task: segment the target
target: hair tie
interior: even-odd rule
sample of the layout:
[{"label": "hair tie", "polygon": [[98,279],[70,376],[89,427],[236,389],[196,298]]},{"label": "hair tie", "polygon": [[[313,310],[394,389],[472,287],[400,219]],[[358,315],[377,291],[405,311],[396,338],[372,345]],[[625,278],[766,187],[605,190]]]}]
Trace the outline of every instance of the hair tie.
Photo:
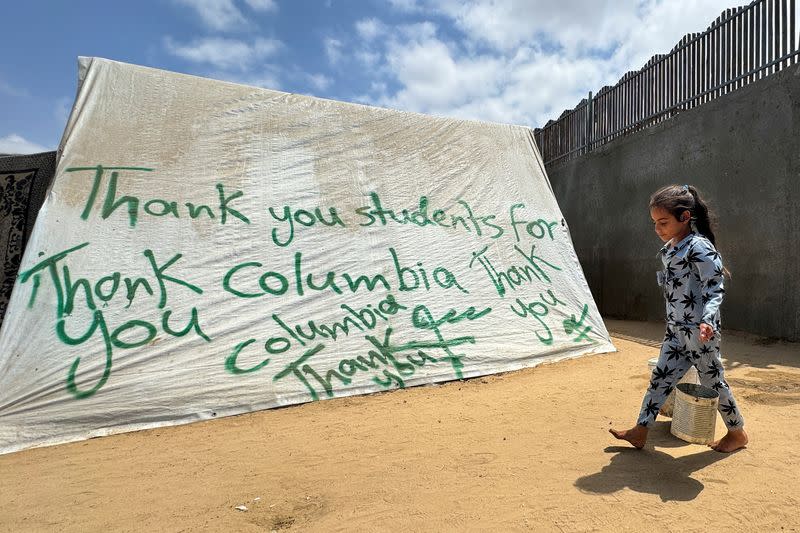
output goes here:
[{"label": "hair tie", "polygon": [[686,184],[683,185],[683,190],[686,191],[688,191],[689,190],[689,186]]}]

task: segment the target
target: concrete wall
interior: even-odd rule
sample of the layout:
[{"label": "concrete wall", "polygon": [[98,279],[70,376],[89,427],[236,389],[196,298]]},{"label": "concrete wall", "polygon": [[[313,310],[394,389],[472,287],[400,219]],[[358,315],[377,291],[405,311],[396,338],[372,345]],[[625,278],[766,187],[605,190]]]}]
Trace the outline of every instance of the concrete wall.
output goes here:
[{"label": "concrete wall", "polygon": [[663,302],[654,275],[661,264],[655,256],[662,243],[654,233],[648,210],[649,195],[663,185],[689,183],[699,188],[717,216],[716,237],[723,261],[732,274],[722,309],[723,327],[792,340],[800,339],[800,120],[800,66],[795,66],[633,135],[613,141],[595,152],[547,170],[554,190],[567,222],[588,282],[603,315],[610,317],[640,320],[664,320]]}]

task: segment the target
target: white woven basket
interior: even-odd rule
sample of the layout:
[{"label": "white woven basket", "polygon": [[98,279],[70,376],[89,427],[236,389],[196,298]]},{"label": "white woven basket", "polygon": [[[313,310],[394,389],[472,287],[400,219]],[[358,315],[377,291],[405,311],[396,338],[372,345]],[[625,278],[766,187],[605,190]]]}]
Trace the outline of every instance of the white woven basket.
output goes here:
[{"label": "white woven basket", "polygon": [[[659,410],[659,414],[668,417],[672,417],[674,409],[675,393],[673,389]],[[691,366],[684,375],[677,383],[681,383],[700,384],[699,377],[697,370],[694,366]],[[657,364],[658,358],[653,358],[648,361],[649,371],[650,369],[651,375]]]},{"label": "white woven basket", "polygon": [[671,426],[671,433],[684,441],[697,444],[710,444],[714,439],[719,394],[713,389],[700,385],[685,383],[681,383],[676,386],[674,410]]}]

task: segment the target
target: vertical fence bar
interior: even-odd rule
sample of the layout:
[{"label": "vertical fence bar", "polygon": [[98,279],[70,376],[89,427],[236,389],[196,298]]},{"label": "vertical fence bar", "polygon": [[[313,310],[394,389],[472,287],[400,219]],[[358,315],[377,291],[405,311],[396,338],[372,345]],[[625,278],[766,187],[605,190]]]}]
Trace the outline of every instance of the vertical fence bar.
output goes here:
[{"label": "vertical fence bar", "polygon": [[724,14],[719,17],[719,24],[716,31],[717,39],[716,51],[717,73],[717,83],[716,98],[724,94],[722,86],[724,82],[725,63],[724,59],[725,47],[724,16]]},{"label": "vertical fence bar", "polygon": [[575,129],[577,130],[575,133],[575,157],[579,157],[583,155],[586,147],[585,140],[586,142],[586,136],[582,128],[586,125],[586,113],[583,112],[586,105],[585,101],[582,105],[578,106],[578,110],[575,114]]},{"label": "vertical fence bar", "polygon": [[[789,4],[790,11],[789,12],[789,33],[792,37],[792,51],[797,52],[800,48],[800,36],[797,31],[797,13],[795,10],[795,5],[796,1],[792,0],[791,4]],[[800,62],[800,58],[797,54],[794,57],[794,63]]]},{"label": "vertical fence bar", "polygon": [[627,125],[629,117],[628,115],[629,111],[628,103],[629,99],[629,84],[627,81],[628,77],[626,72],[620,94],[620,103],[621,111],[619,129],[616,131],[624,131]]},{"label": "vertical fence bar", "polygon": [[[616,91],[616,85],[614,89],[610,89],[604,94],[603,101],[603,108],[602,113],[599,117],[602,122],[602,128],[600,134],[600,138],[606,138],[609,133],[609,128],[614,126],[617,120],[616,113],[618,113],[619,106],[615,105]],[[608,111],[612,105],[613,114]]]},{"label": "vertical fence bar", "polygon": [[[767,24],[768,17],[767,4],[767,0],[762,0],[760,4],[761,26],[760,51],[761,58],[760,67],[764,67],[768,62],[768,55],[767,51],[768,47],[768,35]],[[762,78],[768,74],[765,70],[761,69],[760,72],[760,78]]]},{"label": "vertical fence bar", "polygon": [[640,93],[640,77],[637,73],[633,73],[631,80],[633,93],[632,98],[632,116],[630,125],[631,127],[631,131],[635,131],[637,128],[635,127],[639,119],[639,105],[641,100]]},{"label": "vertical fence bar", "polygon": [[614,86],[606,95],[604,104],[605,104],[603,117],[604,123],[604,127],[603,136],[606,137],[610,135],[613,130],[617,128],[621,118],[621,105],[620,98],[621,90],[620,86]]},{"label": "vertical fence bar", "polygon": [[704,93],[708,86],[708,69],[709,63],[707,53],[708,32],[704,32],[701,36],[698,49],[698,62],[700,70],[699,85],[698,84],[700,96],[698,100],[698,105],[701,105],[707,101],[707,95]]},{"label": "vertical fence bar", "polygon": [[751,15],[750,22],[750,70],[752,73],[749,79],[751,83],[756,80],[755,70],[757,69],[757,57],[758,59],[757,45],[758,41],[757,36],[757,5],[754,3],[750,11]]},{"label": "vertical fence bar", "polygon": [[623,126],[624,128],[624,132],[628,133],[632,121],[633,115],[633,108],[632,104],[633,100],[633,85],[631,81],[630,71],[626,75],[626,83],[625,81],[626,91],[625,104],[624,104],[626,112]]},{"label": "vertical fence bar", "polygon": [[693,106],[695,66],[694,57],[694,45],[693,38],[695,34],[691,34],[687,39],[686,51],[687,67],[686,66],[687,81],[686,85],[687,89],[685,97],[688,101],[686,105],[686,109],[691,109]]},{"label": "vertical fence bar", "polygon": [[674,103],[675,93],[675,48],[670,53],[667,60],[667,71],[666,75],[667,87],[667,103],[668,117],[672,116]]},{"label": "vertical fence bar", "polygon": [[660,56],[658,71],[658,91],[657,110],[659,114],[659,122],[664,120],[663,114],[665,107],[665,90],[666,86],[665,77],[666,59],[667,55],[665,54]]},{"label": "vertical fence bar", "polygon": [[634,131],[638,115],[638,103],[639,99],[638,94],[638,77],[634,72],[630,78],[630,85],[631,91],[630,106],[629,131]]},{"label": "vertical fence bar", "polygon": [[632,77],[630,76],[630,72],[628,72],[626,83],[626,93],[627,93],[625,105],[626,111],[626,116],[624,125],[626,134],[630,131],[629,129],[633,119],[633,111],[634,91],[634,87],[632,81]]},{"label": "vertical fence bar", "polygon": [[[651,102],[650,91],[651,87],[650,78],[650,70],[651,60],[647,62],[646,66],[643,70],[642,76],[643,94],[642,116],[642,120],[646,120],[650,114],[649,110]],[[643,123],[641,127],[646,127],[648,123]]]},{"label": "vertical fence bar", "polygon": [[[738,7],[736,13],[735,18],[736,38],[737,40],[735,49],[736,51],[736,59],[735,63],[736,67],[735,72],[735,77],[738,78],[743,74],[743,54],[744,50],[743,43],[743,7]],[[743,85],[743,80],[739,79],[735,84],[735,88],[741,88]]]},{"label": "vertical fence bar", "polygon": [[705,48],[707,36],[708,36],[706,32],[698,34],[697,49],[697,67],[698,71],[697,88],[697,106],[701,105],[705,100],[705,96],[704,92],[706,85],[706,77],[708,65],[705,53]]},{"label": "vertical fence bar", "polygon": [[658,114],[658,122],[664,121],[664,112],[666,105],[666,63],[668,55],[667,54],[663,54],[659,56],[659,60],[657,68],[657,96],[656,107]]},{"label": "vertical fence bar", "polygon": [[[780,57],[780,28],[779,24],[780,20],[780,13],[779,4],[780,0],[772,0],[771,10],[772,10],[771,22],[772,28],[772,54],[771,61],[776,61],[778,57]],[[774,73],[779,71],[779,64],[776,62],[773,66],[771,70]]]},{"label": "vertical fence bar", "polygon": [[773,22],[774,26],[773,33],[773,62],[776,62],[773,66],[773,72],[778,72],[780,69],[780,64],[776,61],[781,55],[781,49],[780,42],[781,38],[780,29],[780,6],[781,0],[774,0],[773,9]]},{"label": "vertical fence bar", "polygon": [[[684,55],[685,49],[685,36],[680,40],[677,56],[677,80],[676,103],[680,104],[683,100],[684,95],[685,73],[684,75],[685,67],[685,59]],[[682,110],[683,106],[679,106],[679,110]]]},{"label": "vertical fence bar", "polygon": [[603,141],[599,141],[604,137],[603,112],[604,114],[604,102],[606,99],[606,93],[601,89],[596,98],[595,99],[593,113],[593,119],[595,122],[593,126],[593,142],[592,149],[599,147]]},{"label": "vertical fence bar", "polygon": [[726,69],[724,82],[726,83],[724,93],[725,94],[729,93],[731,89],[730,83],[732,72],[732,60],[733,56],[732,51],[733,40],[732,21],[731,17],[732,11],[731,9],[726,9],[725,38],[725,57]]},{"label": "vertical fence bar", "polygon": [[720,73],[721,67],[721,24],[720,26],[722,15],[716,19],[712,36],[712,46],[711,50],[712,62],[712,86],[714,90],[711,95],[712,99],[719,97],[719,85],[721,81],[721,77]]},{"label": "vertical fence bar", "polygon": [[[650,107],[649,116],[653,116],[657,113],[656,109],[657,105],[657,74],[658,56],[654,56],[654,59],[650,68],[651,99],[650,103]],[[650,122],[654,124],[655,120],[652,120]]]},{"label": "vertical fence bar", "polygon": [[592,105],[593,101],[592,92],[590,91],[588,95],[585,117],[586,124],[585,127],[585,144],[586,148],[584,153],[588,153],[591,149],[592,135]]},{"label": "vertical fence bar", "polygon": [[[649,69],[648,69],[650,61],[648,61],[640,72],[642,96],[642,103],[640,107],[640,115],[641,113],[640,121],[645,120],[648,115],[649,99]],[[645,123],[641,123],[639,128],[645,127]]]},{"label": "vertical fence bar", "polygon": [[700,94],[699,88],[700,88],[700,33],[693,33],[692,38],[692,107],[696,107],[699,103],[697,100],[697,95]]},{"label": "vertical fence bar", "polygon": [[631,132],[633,130],[633,126],[636,122],[636,115],[637,111],[636,106],[638,98],[637,97],[637,78],[634,74],[629,72],[630,76],[628,81],[629,87],[629,102],[628,100],[629,114],[627,124],[627,132]]},{"label": "vertical fence bar", "polygon": [[581,125],[583,121],[581,120],[582,106],[576,106],[572,119],[573,125],[573,133],[571,151],[573,151],[573,159],[581,155],[581,142],[582,138]]},{"label": "vertical fence bar", "polygon": [[725,15],[723,14],[720,19],[720,23],[717,34],[718,34],[718,84],[717,97],[721,96],[725,94],[725,89],[724,85],[725,81],[727,60],[726,55],[726,44],[727,34],[725,30]]},{"label": "vertical fence bar", "polygon": [[692,105],[691,97],[692,99],[693,67],[694,67],[692,59],[692,36],[690,34],[686,36],[686,42],[684,50],[684,56],[685,66],[684,70],[685,78],[685,87],[684,100],[686,100],[684,107],[684,109],[690,109]]},{"label": "vertical fence bar", "polygon": [[[787,0],[780,0],[781,34],[780,42],[781,42],[779,57],[784,57],[788,52],[788,28],[787,19],[788,11]],[[778,64],[779,70],[788,65],[788,60],[784,60]]]},{"label": "vertical fence bar", "polygon": [[[800,48],[800,44],[798,44],[798,40],[796,32],[796,0],[790,0],[789,7],[789,25],[790,47],[790,52],[796,52]],[[791,63],[797,63],[799,59],[796,54],[790,62]]]},{"label": "vertical fence bar", "polygon": [[604,137],[603,120],[604,106],[604,102],[606,99],[606,92],[604,92],[605,86],[598,94],[595,99],[593,113],[593,119],[595,122],[593,126],[593,141],[592,150],[600,146],[603,141],[598,141]]},{"label": "vertical fence bar", "polygon": [[[648,61],[647,66],[643,69],[641,77],[642,79],[642,84],[643,100],[641,108],[641,120],[645,121],[649,115],[650,99],[650,61]],[[647,123],[643,123],[641,127],[646,127]]]},{"label": "vertical fence bar", "polygon": [[678,105],[681,101],[682,85],[682,70],[683,66],[682,55],[682,48],[681,46],[683,41],[681,40],[676,50],[674,57],[674,73],[675,77],[674,81],[675,87],[674,101],[673,105],[675,106],[676,114],[679,109]]},{"label": "vertical fence bar", "polygon": [[646,83],[646,69],[642,68],[636,75],[637,83],[637,113],[636,122],[639,126],[635,129],[641,129],[641,121],[645,118],[646,90],[645,91]]},{"label": "vertical fence bar", "polygon": [[608,104],[611,106],[610,112],[615,118],[616,126],[608,129],[606,135],[610,135],[609,140],[616,138],[615,132],[621,131],[624,121],[624,113],[625,109],[624,102],[624,98],[625,86],[623,81],[614,89],[614,93]]},{"label": "vertical fence bar", "polygon": [[742,20],[741,26],[742,38],[742,51],[741,66],[742,70],[740,74],[742,77],[742,87],[748,84],[750,77],[745,75],[750,71],[750,33],[749,29],[750,19],[750,10],[747,5],[740,8],[742,12],[741,16]]},{"label": "vertical fence bar", "polygon": [[[739,12],[739,8],[736,8],[733,16],[733,79],[738,78],[740,73],[740,63],[742,55],[742,47],[741,18]],[[738,81],[732,85],[734,90],[739,88],[739,81]]]},{"label": "vertical fence bar", "polygon": [[575,132],[574,125],[574,113],[569,113],[567,119],[567,123],[566,134],[565,153],[569,155],[565,158],[568,160],[571,159],[573,154],[570,153],[574,147],[574,143],[573,141]]},{"label": "vertical fence bar", "polygon": [[[774,44],[773,31],[773,0],[765,0],[766,35],[766,60],[765,64],[769,64],[773,58],[773,48]],[[765,75],[772,73],[772,67],[765,69]]]},{"label": "vertical fence bar", "polygon": [[689,48],[689,37],[687,34],[683,39],[681,58],[681,74],[682,82],[681,97],[680,101],[685,102],[682,107],[683,110],[688,109],[689,105],[686,101],[688,97],[689,84],[690,74],[689,69],[690,65]]},{"label": "vertical fence bar", "polygon": [[751,82],[753,69],[752,65],[753,45],[752,47],[753,35],[753,15],[752,6],[745,6],[743,13],[744,20],[743,33],[743,73],[745,76],[743,79],[743,85],[747,85]]},{"label": "vertical fence bar", "polygon": [[[647,114],[648,117],[652,117],[655,113],[656,91],[656,60],[655,55],[648,70],[648,86],[649,102]],[[648,124],[655,123],[652,118],[648,120]]]},{"label": "vertical fence bar", "polygon": [[[760,1],[755,3],[752,10],[753,12],[753,29],[752,52],[752,69],[756,72],[759,67],[760,57],[759,45],[761,37],[760,36]],[[755,72],[754,73],[753,80],[757,80],[759,75]]]},{"label": "vertical fence bar", "polygon": [[613,97],[612,91],[608,87],[604,87],[602,97],[599,97],[598,103],[600,107],[595,112],[596,120],[598,121],[597,128],[596,146],[599,146],[606,141],[598,139],[604,139],[607,135],[606,131],[609,123],[614,124],[614,117],[608,115],[606,108]]},{"label": "vertical fence bar", "polygon": [[686,108],[690,109],[694,107],[696,65],[694,56],[695,50],[695,44],[694,37],[696,34],[692,33],[687,37],[686,54],[687,65],[686,70],[687,77],[686,92],[686,97],[687,101]]},{"label": "vertical fence bar", "polygon": [[630,85],[628,81],[629,77],[628,77],[627,72],[624,78],[623,87],[621,93],[621,106],[623,112],[621,118],[620,129],[624,131],[626,129],[629,122],[629,103],[630,97],[629,93],[630,89]]},{"label": "vertical fence bar", "polygon": [[643,81],[644,99],[642,117],[647,121],[643,125],[643,127],[647,127],[650,123],[648,118],[651,114],[650,109],[651,103],[651,73],[652,57],[646,64],[643,71]]},{"label": "vertical fence bar", "polygon": [[[706,33],[705,42],[705,60],[706,78],[704,91],[708,91],[713,87],[713,36],[714,34],[712,30]],[[712,99],[712,94],[709,92],[705,96],[706,103]]]},{"label": "vertical fence bar", "polygon": [[608,140],[613,139],[613,136],[609,138],[613,131],[616,131],[621,123],[622,115],[622,85],[617,85],[610,90],[606,98],[606,107],[604,111],[605,119],[605,125],[604,136],[608,138]]},{"label": "vertical fence bar", "polygon": [[696,80],[695,81],[695,106],[698,106],[702,104],[702,99],[701,95],[703,94],[704,70],[705,63],[703,55],[703,45],[705,37],[705,33],[698,33],[695,43]]}]

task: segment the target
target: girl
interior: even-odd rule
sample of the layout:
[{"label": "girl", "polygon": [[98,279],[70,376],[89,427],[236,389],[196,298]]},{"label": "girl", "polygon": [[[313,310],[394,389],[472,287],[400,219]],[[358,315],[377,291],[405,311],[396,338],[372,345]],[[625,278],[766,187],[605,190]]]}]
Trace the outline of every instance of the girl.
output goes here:
[{"label": "girl", "polygon": [[696,367],[702,384],[719,392],[719,411],[728,429],[726,436],[708,446],[720,452],[731,452],[745,446],[749,439],[743,427],[744,421],[724,376],[719,350],[720,334],[720,320],[719,307],[723,298],[723,275],[726,271],[714,246],[715,237],[711,228],[708,208],[694,187],[686,185],[671,185],[658,190],[651,198],[649,206],[656,233],[667,244],[658,252],[664,267],[657,275],[666,301],[666,333],[657,364],[644,397],[636,427],[626,430],[609,429],[617,439],[626,440],[639,449],[645,444],[649,428],[663,403],[676,384],[692,365]]}]

